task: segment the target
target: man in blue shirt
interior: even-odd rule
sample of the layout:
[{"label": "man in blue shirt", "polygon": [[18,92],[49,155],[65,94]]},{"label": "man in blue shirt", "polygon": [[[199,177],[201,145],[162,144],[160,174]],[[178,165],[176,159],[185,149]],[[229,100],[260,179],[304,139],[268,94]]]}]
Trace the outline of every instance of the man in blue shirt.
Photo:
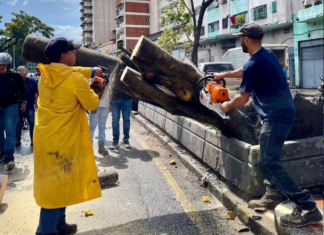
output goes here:
[{"label": "man in blue shirt", "polygon": [[24,81],[26,90],[26,100],[27,104],[26,106],[26,110],[24,113],[20,111],[19,112],[19,120],[17,124],[16,131],[16,145],[17,147],[21,145],[21,131],[24,125],[24,117],[25,117],[28,123],[31,142],[30,146],[33,146],[33,136],[35,117],[35,107],[37,110],[38,91],[38,87],[36,82],[34,79],[27,77],[28,72],[26,68],[23,66],[21,66],[17,68],[18,73],[21,75]]},{"label": "man in blue shirt", "polygon": [[266,193],[260,200],[252,200],[249,204],[249,208],[263,207],[267,209],[274,209],[279,203],[288,198],[296,204],[293,213],[281,217],[281,224],[285,226],[294,227],[302,227],[309,224],[321,222],[323,218],[315,203],[314,199],[308,190],[302,190],[287,171],[280,163],[280,158],[284,142],[287,137],[296,117],[296,113],[292,97],[283,71],[275,55],[272,51],[262,47],[263,29],[258,25],[253,23],[244,26],[237,35],[240,35],[240,40],[243,51],[251,56],[250,60],[242,68],[232,72],[218,74],[214,74],[214,80],[219,80],[226,77],[233,78],[242,78],[242,83],[240,89],[240,93],[229,102],[224,102],[221,106],[222,111],[226,113],[231,109],[238,108],[246,104],[252,95],[254,106],[262,121],[262,126],[260,140],[260,151],[259,166],[261,171],[266,179],[267,184]]}]

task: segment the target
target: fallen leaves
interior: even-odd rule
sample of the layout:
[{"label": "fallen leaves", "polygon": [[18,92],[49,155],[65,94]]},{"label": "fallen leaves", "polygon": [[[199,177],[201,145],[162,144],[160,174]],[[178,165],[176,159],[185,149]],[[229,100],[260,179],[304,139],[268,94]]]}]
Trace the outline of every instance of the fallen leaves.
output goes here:
[{"label": "fallen leaves", "polygon": [[176,161],[174,160],[172,160],[168,163],[171,165],[176,165]]},{"label": "fallen leaves", "polygon": [[203,196],[203,200],[202,201],[206,203],[209,202],[209,198],[205,196]]},{"label": "fallen leaves", "polygon": [[89,216],[93,216],[93,210],[89,210],[85,212],[85,216],[88,217]]}]

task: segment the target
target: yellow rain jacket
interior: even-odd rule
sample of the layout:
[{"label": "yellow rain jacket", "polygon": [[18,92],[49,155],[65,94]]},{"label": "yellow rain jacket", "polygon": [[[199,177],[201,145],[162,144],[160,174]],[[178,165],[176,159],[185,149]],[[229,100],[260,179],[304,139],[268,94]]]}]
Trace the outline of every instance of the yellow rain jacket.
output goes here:
[{"label": "yellow rain jacket", "polygon": [[96,167],[86,110],[95,110],[99,104],[99,97],[90,89],[87,78],[90,78],[92,72],[91,68],[71,67],[57,63],[49,65],[38,64],[42,74],[39,83],[39,89],[38,110],[36,116],[34,135],[34,196],[38,205],[43,208],[50,209],[60,208],[101,197],[101,190]]}]

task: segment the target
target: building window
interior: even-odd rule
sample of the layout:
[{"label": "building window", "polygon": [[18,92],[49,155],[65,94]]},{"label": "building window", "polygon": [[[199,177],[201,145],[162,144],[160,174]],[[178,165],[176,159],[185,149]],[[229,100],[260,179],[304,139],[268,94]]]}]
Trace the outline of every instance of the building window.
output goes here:
[{"label": "building window", "polygon": [[223,19],[222,20],[222,27],[223,29],[227,29],[228,27],[228,17]]},{"label": "building window", "polygon": [[217,21],[218,22],[214,22],[208,25],[208,30],[209,34],[211,32],[219,31],[219,22]]},{"label": "building window", "polygon": [[150,22],[150,16],[147,16],[146,18],[146,22]]},{"label": "building window", "polygon": [[200,35],[204,35],[205,33],[205,28],[206,27],[202,26],[200,31]]},{"label": "building window", "polygon": [[277,13],[277,1],[273,1],[271,4],[272,14]]},{"label": "building window", "polygon": [[220,3],[223,5],[227,3],[227,0],[220,0]]},{"label": "building window", "polygon": [[257,20],[267,18],[267,5],[263,5],[255,8],[253,8],[253,20]]}]

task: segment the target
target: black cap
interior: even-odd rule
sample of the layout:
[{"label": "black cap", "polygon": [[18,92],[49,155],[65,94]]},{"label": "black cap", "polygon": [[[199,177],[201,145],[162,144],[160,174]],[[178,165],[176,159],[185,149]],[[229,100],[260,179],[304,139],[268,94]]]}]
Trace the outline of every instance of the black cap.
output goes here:
[{"label": "black cap", "polygon": [[242,27],[239,33],[231,34],[234,36],[242,35],[253,39],[257,39],[261,40],[262,39],[264,34],[262,28],[261,29],[260,25],[253,23],[249,24],[248,24]]},{"label": "black cap", "polygon": [[45,54],[50,61],[53,62],[57,62],[60,60],[61,56],[62,53],[66,53],[68,51],[78,50],[82,45],[80,44],[75,44],[68,40],[68,39],[62,37],[60,38],[54,39],[49,43],[45,49]]}]

